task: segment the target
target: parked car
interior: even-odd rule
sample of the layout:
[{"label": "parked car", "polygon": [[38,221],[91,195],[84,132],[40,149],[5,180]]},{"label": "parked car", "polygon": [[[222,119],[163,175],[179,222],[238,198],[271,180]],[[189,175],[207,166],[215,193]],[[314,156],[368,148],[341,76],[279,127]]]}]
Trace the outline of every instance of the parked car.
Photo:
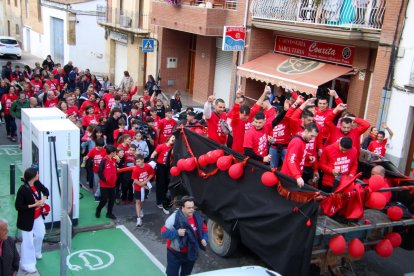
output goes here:
[{"label": "parked car", "polygon": [[0,56],[2,56],[9,55],[14,56],[18,59],[21,59],[22,51],[20,46],[18,42],[15,38],[11,37],[4,36],[0,36]]},{"label": "parked car", "polygon": [[260,266],[242,266],[244,267],[239,267],[223,269],[206,272],[195,274],[193,275],[202,276],[219,276],[223,275],[230,276],[280,276],[280,274],[276,272]]},{"label": "parked car", "polygon": [[[173,114],[173,119],[177,121],[184,120],[186,119],[187,114],[185,108],[184,110],[174,115]],[[196,119],[199,120],[203,119],[203,108],[194,107],[194,111],[196,115]]]}]

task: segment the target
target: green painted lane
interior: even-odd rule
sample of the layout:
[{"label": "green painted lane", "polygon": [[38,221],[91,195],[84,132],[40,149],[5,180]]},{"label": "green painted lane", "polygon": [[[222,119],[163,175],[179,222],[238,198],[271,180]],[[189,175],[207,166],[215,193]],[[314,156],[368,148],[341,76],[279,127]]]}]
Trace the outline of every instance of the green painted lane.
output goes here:
[{"label": "green painted lane", "polygon": [[[134,275],[151,276],[164,275],[165,268],[159,262],[124,226],[119,226],[115,228],[97,231],[80,233],[75,236],[72,241],[72,248],[71,253],[67,259],[68,275],[98,275],[102,276],[125,275]],[[37,268],[41,275],[59,275],[60,268],[59,265],[60,252],[57,251],[43,253],[43,259],[37,262]]]}]

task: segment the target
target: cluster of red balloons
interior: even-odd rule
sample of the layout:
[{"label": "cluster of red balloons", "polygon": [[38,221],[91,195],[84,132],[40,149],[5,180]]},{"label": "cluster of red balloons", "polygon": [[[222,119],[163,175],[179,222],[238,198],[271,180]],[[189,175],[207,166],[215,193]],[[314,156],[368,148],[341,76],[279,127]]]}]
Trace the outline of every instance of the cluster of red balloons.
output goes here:
[{"label": "cluster of red balloons", "polygon": [[365,203],[365,206],[372,209],[376,209],[380,210],[384,208],[387,202],[386,198],[382,193],[377,191],[379,190],[386,187],[385,180],[382,176],[378,175],[372,175],[369,179],[368,181],[370,192]]},{"label": "cluster of red balloons", "polygon": [[[402,239],[400,234],[395,232],[389,232],[385,237],[385,238],[378,243],[375,248],[377,254],[383,257],[388,257],[392,255],[394,248],[398,247],[402,244]],[[365,251],[365,247],[361,240],[354,238],[349,242],[348,247],[348,252],[352,257],[356,258],[360,258],[364,255]],[[335,235],[329,242],[329,249],[335,254],[341,254],[345,251],[346,247],[346,241],[343,235]]]},{"label": "cluster of red balloons", "polygon": [[[350,242],[348,246],[348,252],[352,257],[356,258],[360,258],[364,255],[365,251],[365,247],[361,240],[357,239],[359,238],[355,238],[350,241]],[[329,242],[329,248],[333,253],[337,254],[341,254],[345,251],[346,247],[346,241],[343,235],[335,235]]]}]

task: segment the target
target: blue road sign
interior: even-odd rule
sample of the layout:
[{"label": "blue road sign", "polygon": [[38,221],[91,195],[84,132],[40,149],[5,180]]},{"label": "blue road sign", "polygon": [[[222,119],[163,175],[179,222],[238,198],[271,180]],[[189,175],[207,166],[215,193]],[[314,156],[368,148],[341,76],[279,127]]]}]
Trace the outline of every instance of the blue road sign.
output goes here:
[{"label": "blue road sign", "polygon": [[155,40],[153,39],[142,39],[142,52],[146,53],[153,52],[154,52]]}]

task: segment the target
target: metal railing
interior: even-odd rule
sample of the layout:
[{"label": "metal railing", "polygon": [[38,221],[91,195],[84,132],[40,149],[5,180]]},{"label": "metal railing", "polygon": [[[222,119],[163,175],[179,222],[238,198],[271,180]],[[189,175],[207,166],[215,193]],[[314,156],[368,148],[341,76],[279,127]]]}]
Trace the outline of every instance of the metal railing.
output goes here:
[{"label": "metal railing", "polygon": [[237,10],[238,2],[238,0],[154,0],[154,1],[167,3],[174,6],[183,5],[199,6],[201,8],[219,8],[223,9]]},{"label": "metal railing", "polygon": [[385,10],[386,0],[253,0],[250,11],[252,15],[253,19],[258,19],[315,24],[351,29],[366,29],[381,30]]},{"label": "metal railing", "polygon": [[149,31],[149,14],[143,14],[139,11],[135,11],[119,10],[118,8],[114,8],[103,6],[97,6],[97,11],[98,15],[97,18],[97,22],[110,24],[116,26],[123,27],[121,28],[131,29],[132,31],[145,32]]}]

